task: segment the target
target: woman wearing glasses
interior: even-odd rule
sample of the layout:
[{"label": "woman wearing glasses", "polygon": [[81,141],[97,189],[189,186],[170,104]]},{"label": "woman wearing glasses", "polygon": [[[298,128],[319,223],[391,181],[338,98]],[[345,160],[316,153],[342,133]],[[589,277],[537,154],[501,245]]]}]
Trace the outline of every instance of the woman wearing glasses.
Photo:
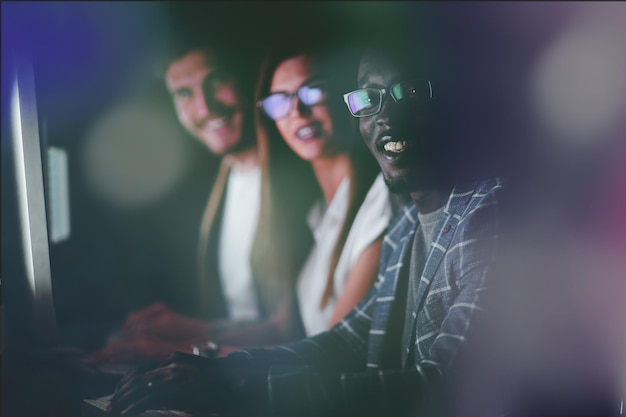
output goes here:
[{"label": "woman wearing glasses", "polygon": [[[349,91],[356,73],[356,61],[350,62],[345,52],[321,45],[284,45],[266,56],[257,87],[257,132],[262,163],[262,204],[258,237],[266,242],[282,241],[273,248],[264,246],[266,257],[280,257],[280,244],[287,246],[309,235],[313,237],[313,246],[295,283],[300,314],[307,335],[313,335],[329,328],[341,320],[350,309],[364,297],[376,277],[382,239],[392,214],[389,196],[378,166],[367,150],[343,101],[342,93]],[[307,233],[281,229],[282,220],[287,214],[294,215],[293,210],[300,210],[299,216],[308,227]]]}]

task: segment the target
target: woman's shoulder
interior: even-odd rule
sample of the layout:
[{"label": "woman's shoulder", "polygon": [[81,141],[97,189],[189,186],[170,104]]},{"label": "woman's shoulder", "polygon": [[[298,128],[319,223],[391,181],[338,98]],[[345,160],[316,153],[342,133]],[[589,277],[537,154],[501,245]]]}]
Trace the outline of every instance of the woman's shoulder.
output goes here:
[{"label": "woman's shoulder", "polygon": [[391,219],[392,213],[392,207],[389,190],[384,181],[381,173],[375,179],[369,189],[357,213],[355,221],[363,222],[367,223],[372,222],[378,222],[382,221],[387,222]]},{"label": "woman's shoulder", "polygon": [[371,185],[363,201],[363,206],[376,202],[382,202],[380,203],[388,202],[390,194],[389,190],[385,183],[383,178],[382,173],[379,173],[374,180]]}]

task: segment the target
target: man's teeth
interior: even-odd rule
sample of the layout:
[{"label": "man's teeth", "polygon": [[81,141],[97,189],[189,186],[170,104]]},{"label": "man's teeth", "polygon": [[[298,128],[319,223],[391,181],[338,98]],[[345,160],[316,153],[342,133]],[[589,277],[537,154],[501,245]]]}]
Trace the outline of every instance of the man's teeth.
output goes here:
[{"label": "man's teeth", "polygon": [[390,141],[392,142],[387,142],[384,146],[385,151],[398,153],[403,151],[406,147],[408,142],[404,141],[396,141],[398,142]]},{"label": "man's teeth", "polygon": [[309,136],[313,134],[313,129],[310,127],[305,127],[298,130],[297,133],[298,136],[303,137]]},{"label": "man's teeth", "polygon": [[221,118],[211,120],[207,123],[207,127],[211,130],[215,130],[220,128],[224,126],[226,123],[225,117],[224,119],[223,117]]}]

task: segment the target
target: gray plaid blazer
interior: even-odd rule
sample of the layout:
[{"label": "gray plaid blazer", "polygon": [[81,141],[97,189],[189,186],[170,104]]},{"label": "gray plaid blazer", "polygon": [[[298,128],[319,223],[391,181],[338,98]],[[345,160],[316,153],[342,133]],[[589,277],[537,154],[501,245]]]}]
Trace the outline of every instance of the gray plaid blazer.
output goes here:
[{"label": "gray plaid blazer", "polygon": [[409,326],[415,331],[414,346],[401,346],[408,351],[414,349],[414,366],[418,368],[425,364],[433,365],[444,372],[451,366],[456,353],[469,335],[473,315],[482,310],[481,296],[485,290],[487,273],[494,257],[498,235],[497,230],[497,194],[502,185],[501,180],[496,179],[462,187],[456,187],[449,198],[434,234],[433,241],[421,276],[409,276],[413,238],[418,226],[416,206],[412,205],[403,207],[403,212],[384,238],[378,279],[372,294],[351,313],[336,329],[348,343],[360,346],[367,351],[366,367],[378,369],[385,365],[385,349],[394,305],[405,301],[396,297],[399,290],[398,283],[410,279],[419,280],[412,320],[403,326]]},{"label": "gray plaid blazer", "polygon": [[[389,403],[401,408],[394,410],[399,414],[420,407],[418,398],[425,395],[432,380],[449,371],[472,335],[476,322],[484,312],[484,299],[498,244],[504,182],[495,178],[456,186],[451,193],[435,231],[433,241],[421,276],[410,276],[410,262],[414,235],[418,226],[416,207],[412,204],[405,205],[389,228],[383,243],[378,277],[373,289],[342,321],[327,332],[287,345],[270,349],[252,349],[231,354],[230,360],[258,370],[265,375],[263,383],[267,383],[268,403],[276,414],[303,415],[303,409],[311,411],[313,415],[383,413],[390,416]],[[402,329],[394,329],[394,325],[404,321],[407,279],[419,280],[411,321],[403,324],[415,330],[411,343],[403,347]],[[402,348],[411,351],[413,361],[401,367],[399,359]]]}]

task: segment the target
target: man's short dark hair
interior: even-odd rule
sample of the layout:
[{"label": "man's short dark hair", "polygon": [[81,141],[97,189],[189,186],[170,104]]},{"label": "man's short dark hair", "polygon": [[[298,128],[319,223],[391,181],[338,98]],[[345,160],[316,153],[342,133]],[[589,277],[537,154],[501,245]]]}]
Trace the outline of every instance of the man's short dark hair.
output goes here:
[{"label": "man's short dark hair", "polygon": [[235,69],[240,66],[244,65],[245,57],[238,46],[236,42],[228,38],[228,34],[222,33],[221,34],[208,31],[185,29],[176,32],[171,36],[166,45],[163,45],[159,60],[157,64],[157,75],[164,79],[168,66],[173,62],[180,59],[190,52],[197,51],[205,52],[221,66],[225,66],[229,69]]},{"label": "man's short dark hair", "polygon": [[219,67],[223,71],[234,77],[241,92],[251,96],[260,61],[259,47],[251,47],[251,41],[243,38],[242,34],[233,29],[224,29],[220,27],[206,28],[199,25],[195,27],[181,27],[173,30],[166,44],[161,47],[161,52],[155,68],[157,77],[164,80],[167,70],[171,63],[182,58],[190,52],[197,51],[205,53],[211,64]]}]

